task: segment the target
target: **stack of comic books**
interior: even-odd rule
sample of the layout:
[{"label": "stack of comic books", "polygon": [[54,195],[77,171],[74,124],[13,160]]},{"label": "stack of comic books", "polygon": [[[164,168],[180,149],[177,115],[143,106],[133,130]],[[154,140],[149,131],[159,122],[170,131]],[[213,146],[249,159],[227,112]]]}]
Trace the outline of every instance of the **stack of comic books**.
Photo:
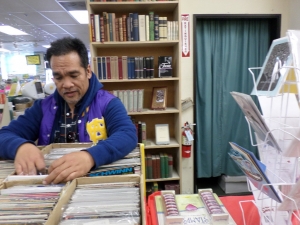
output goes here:
[{"label": "stack of comic books", "polygon": [[4,188],[0,190],[0,224],[30,224],[41,225],[45,223],[54,207],[59,199],[62,190],[65,184],[51,185],[43,185],[41,180],[38,182],[8,182],[4,183]]}]

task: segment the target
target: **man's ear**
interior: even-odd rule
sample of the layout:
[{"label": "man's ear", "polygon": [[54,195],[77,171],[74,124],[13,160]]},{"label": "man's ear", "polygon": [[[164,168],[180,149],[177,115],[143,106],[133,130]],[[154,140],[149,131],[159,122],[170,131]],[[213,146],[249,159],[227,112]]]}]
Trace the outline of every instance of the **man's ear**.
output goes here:
[{"label": "man's ear", "polygon": [[89,80],[92,76],[92,71],[90,65],[91,64],[88,64],[87,71],[87,76]]}]

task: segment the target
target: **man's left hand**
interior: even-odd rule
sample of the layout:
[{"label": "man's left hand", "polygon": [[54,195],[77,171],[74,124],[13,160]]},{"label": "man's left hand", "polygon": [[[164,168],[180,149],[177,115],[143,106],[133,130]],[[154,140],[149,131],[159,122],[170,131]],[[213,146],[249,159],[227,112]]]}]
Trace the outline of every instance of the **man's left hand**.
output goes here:
[{"label": "man's left hand", "polygon": [[67,154],[56,160],[51,164],[48,170],[49,175],[45,178],[44,183],[45,184],[51,184],[51,183],[55,184],[63,182],[66,182],[82,176],[86,175],[94,165],[94,161],[91,155],[86,151],[81,151],[79,152],[75,152]]}]

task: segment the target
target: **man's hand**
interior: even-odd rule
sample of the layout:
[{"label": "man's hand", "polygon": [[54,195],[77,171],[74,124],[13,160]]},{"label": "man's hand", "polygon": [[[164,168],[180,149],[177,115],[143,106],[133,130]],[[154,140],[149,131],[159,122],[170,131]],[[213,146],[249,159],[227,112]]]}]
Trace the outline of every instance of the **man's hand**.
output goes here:
[{"label": "man's hand", "polygon": [[94,161],[91,155],[86,151],[81,151],[79,152],[75,152],[67,154],[56,160],[51,164],[48,170],[49,175],[45,178],[44,183],[45,184],[49,184],[51,183],[56,184],[62,182],[66,182],[82,176],[86,175],[94,165]]},{"label": "man's hand", "polygon": [[34,145],[30,143],[25,143],[20,146],[17,151],[14,162],[16,173],[19,175],[36,175],[38,170],[39,171],[43,170],[45,169],[45,165],[44,158],[40,150]]}]

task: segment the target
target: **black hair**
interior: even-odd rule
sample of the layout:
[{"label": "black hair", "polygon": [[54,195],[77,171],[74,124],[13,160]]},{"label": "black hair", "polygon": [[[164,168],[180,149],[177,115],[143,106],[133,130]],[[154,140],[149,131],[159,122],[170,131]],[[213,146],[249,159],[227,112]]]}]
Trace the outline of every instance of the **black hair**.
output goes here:
[{"label": "black hair", "polygon": [[49,63],[51,68],[51,65],[50,60],[52,56],[58,56],[65,55],[69,53],[74,52],[78,53],[79,57],[80,57],[81,65],[83,68],[87,68],[88,64],[89,64],[88,57],[88,52],[86,47],[82,41],[80,39],[71,37],[65,37],[52,42],[51,43],[51,47],[47,49],[46,55],[46,59]]}]

